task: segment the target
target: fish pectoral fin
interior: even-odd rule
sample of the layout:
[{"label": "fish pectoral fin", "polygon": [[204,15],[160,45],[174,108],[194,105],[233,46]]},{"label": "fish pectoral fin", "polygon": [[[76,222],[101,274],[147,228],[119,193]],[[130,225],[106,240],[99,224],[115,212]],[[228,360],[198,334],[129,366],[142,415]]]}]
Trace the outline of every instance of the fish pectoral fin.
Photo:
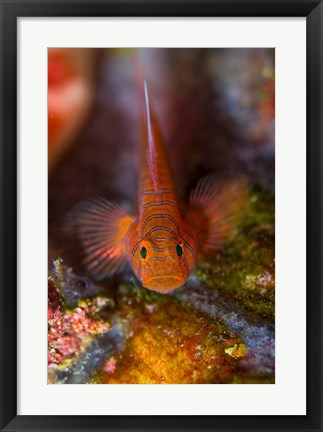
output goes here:
[{"label": "fish pectoral fin", "polygon": [[123,269],[127,261],[125,245],[125,237],[134,217],[129,215],[120,207],[102,198],[90,201],[81,203],[72,209],[67,215],[64,222],[64,228],[76,232],[84,248],[84,257],[83,262],[91,276],[98,280],[103,278]]},{"label": "fish pectoral fin", "polygon": [[200,248],[202,253],[207,253],[221,249],[224,244],[232,234],[244,212],[249,201],[248,186],[248,180],[244,177],[222,177],[212,174],[201,179],[191,194],[189,211],[191,216],[199,231],[199,238]]}]

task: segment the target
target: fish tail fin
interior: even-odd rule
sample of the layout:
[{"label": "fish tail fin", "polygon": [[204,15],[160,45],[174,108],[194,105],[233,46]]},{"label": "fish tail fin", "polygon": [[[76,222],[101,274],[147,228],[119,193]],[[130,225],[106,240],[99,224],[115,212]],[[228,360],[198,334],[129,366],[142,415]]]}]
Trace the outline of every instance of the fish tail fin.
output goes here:
[{"label": "fish tail fin", "polygon": [[199,232],[199,240],[202,253],[206,254],[221,249],[224,244],[231,236],[239,222],[249,201],[248,186],[248,180],[244,177],[221,178],[216,175],[212,174],[201,179],[191,194],[189,211],[191,217],[198,228]]},{"label": "fish tail fin", "polygon": [[76,233],[80,240],[84,250],[84,256],[83,263],[90,275],[97,280],[101,280],[110,275],[123,269],[127,261],[125,242],[126,235],[132,221],[133,217],[129,215],[120,207],[102,198],[98,198],[90,201],[80,203],[70,210],[65,217],[63,225],[64,230]]}]

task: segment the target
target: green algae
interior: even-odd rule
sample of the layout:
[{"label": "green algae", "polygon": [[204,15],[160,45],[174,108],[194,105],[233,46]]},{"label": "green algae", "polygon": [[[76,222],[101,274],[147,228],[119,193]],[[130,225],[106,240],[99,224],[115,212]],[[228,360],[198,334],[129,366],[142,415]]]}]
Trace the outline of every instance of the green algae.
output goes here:
[{"label": "green algae", "polygon": [[250,204],[234,239],[217,255],[213,257],[207,262],[199,262],[194,273],[197,278],[211,289],[215,290],[225,297],[236,302],[241,306],[257,315],[273,320],[275,313],[275,275],[274,271],[275,265],[274,209],[274,195],[259,186],[253,185],[251,189]]},{"label": "green algae", "polygon": [[243,344],[237,344],[237,343],[233,346],[225,349],[225,353],[235,358],[244,357],[246,354],[246,346]]}]

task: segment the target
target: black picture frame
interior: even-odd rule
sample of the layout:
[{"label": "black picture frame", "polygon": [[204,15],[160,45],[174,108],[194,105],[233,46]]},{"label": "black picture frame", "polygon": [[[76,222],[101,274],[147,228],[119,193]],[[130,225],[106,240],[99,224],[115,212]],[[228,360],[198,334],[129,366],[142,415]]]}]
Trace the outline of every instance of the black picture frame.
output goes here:
[{"label": "black picture frame", "polygon": [[[322,411],[323,403],[322,391],[323,387],[322,324],[323,311],[322,304],[322,182],[323,76],[322,72],[323,58],[323,3],[317,0],[203,0],[143,1],[102,0],[64,1],[0,0],[1,8],[1,89],[1,153],[0,157],[1,165],[1,249],[0,262],[1,292],[1,335],[0,420],[1,431],[148,431],[181,431],[185,430],[218,431],[239,431],[243,430],[272,431],[323,431]],[[301,416],[111,416],[29,416],[17,415],[17,123],[17,17],[60,17],[126,16],[133,17],[173,16],[262,17],[306,17],[307,37],[307,240],[307,415]]]}]

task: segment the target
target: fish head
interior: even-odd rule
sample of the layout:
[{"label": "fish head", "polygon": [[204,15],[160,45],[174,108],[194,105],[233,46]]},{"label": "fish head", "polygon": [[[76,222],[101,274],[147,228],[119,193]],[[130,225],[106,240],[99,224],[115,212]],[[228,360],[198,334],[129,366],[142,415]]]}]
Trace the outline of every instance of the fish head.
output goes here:
[{"label": "fish head", "polygon": [[142,240],[137,251],[139,264],[137,268],[137,276],[141,281],[145,288],[162,293],[168,293],[184,285],[196,262],[193,262],[183,239],[176,237],[168,237],[166,238],[147,238]]}]

